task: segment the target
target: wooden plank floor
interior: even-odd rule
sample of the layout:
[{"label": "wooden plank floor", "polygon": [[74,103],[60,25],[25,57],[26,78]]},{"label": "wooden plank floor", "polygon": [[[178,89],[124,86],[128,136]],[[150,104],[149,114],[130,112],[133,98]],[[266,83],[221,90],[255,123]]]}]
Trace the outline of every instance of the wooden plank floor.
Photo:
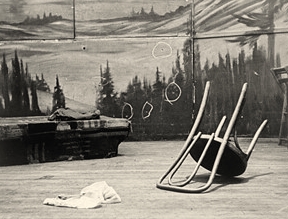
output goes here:
[{"label": "wooden plank floor", "polygon": [[[88,218],[147,218],[178,218],[222,218],[262,218],[288,218],[288,152],[287,147],[277,145],[277,139],[260,139],[250,159],[248,168],[244,174],[239,177],[227,180],[217,176],[215,182],[207,193],[199,194],[186,194],[166,191],[158,189],[155,186],[157,180],[167,169],[179,152],[183,144],[183,141],[139,142],[122,142],[119,147],[119,156],[114,158],[77,161],[68,161],[17,166],[0,167],[0,218],[30,218],[67,218],[71,219]],[[45,198],[53,198],[60,194],[73,195],[79,193],[82,188],[98,181],[105,181],[116,190],[122,199],[122,203],[110,205],[105,205],[97,209],[82,209],[62,208],[43,205],[42,203]],[[176,177],[187,176],[194,162],[189,157]],[[202,169],[195,181],[202,182],[207,179],[207,172]],[[249,139],[240,139],[240,144],[244,149],[248,147]]]}]

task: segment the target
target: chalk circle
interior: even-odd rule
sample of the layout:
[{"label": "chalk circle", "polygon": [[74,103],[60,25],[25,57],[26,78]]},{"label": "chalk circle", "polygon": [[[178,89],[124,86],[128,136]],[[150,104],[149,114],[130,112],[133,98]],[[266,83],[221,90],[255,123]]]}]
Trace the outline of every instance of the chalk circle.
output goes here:
[{"label": "chalk circle", "polygon": [[142,109],[142,117],[144,120],[150,117],[154,107],[153,106],[152,104],[147,101],[146,101],[143,106]]},{"label": "chalk circle", "polygon": [[163,42],[158,42],[154,47],[152,51],[152,56],[156,59],[167,58],[171,56],[172,54],[172,48],[169,43]]},{"label": "chalk circle", "polygon": [[169,83],[165,90],[165,101],[166,101],[172,105],[173,105],[173,103],[177,101],[181,96],[182,95],[182,91],[180,87],[177,83],[173,82]]},{"label": "chalk circle", "polygon": [[[134,115],[133,109],[132,105],[126,102],[124,102],[124,104],[122,108],[122,118],[127,118],[125,119],[131,120]],[[128,111],[130,112],[127,112]]]}]

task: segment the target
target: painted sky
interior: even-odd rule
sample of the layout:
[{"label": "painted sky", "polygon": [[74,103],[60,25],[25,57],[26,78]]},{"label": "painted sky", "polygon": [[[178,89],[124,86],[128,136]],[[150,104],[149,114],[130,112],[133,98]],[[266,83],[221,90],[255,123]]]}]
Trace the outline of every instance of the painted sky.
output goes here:
[{"label": "painted sky", "polygon": [[[123,0],[75,0],[76,4],[76,20],[87,20],[104,19],[120,17],[129,16],[133,8],[136,11],[140,11],[142,6],[148,13],[153,5],[153,7],[155,12],[159,14],[164,14],[167,12],[173,11],[179,7],[191,2],[193,0]],[[54,15],[61,15],[65,18],[72,19],[72,10],[73,0],[1,0],[0,5],[0,21],[17,22],[23,21],[27,16],[36,17],[38,13],[42,17],[44,13],[49,14],[50,12]]]}]

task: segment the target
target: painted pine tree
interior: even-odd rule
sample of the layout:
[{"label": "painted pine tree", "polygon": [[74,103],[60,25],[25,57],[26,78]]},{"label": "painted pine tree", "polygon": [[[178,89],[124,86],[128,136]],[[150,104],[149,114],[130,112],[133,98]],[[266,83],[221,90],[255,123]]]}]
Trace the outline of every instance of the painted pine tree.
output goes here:
[{"label": "painted pine tree", "polygon": [[26,78],[23,62],[22,59],[20,63],[21,71],[21,80],[22,86],[21,84],[22,92],[22,101],[23,113],[24,115],[28,115],[30,111],[30,102],[28,88],[28,84]]},{"label": "painted pine tree", "polygon": [[6,57],[4,53],[3,56],[3,60],[1,64],[1,72],[3,79],[2,89],[2,93],[4,101],[5,114],[6,116],[9,111],[10,113],[10,106],[9,89],[9,84],[8,67],[6,61]]},{"label": "painted pine tree", "polygon": [[[56,86],[54,88],[53,98],[52,105],[52,113],[58,109],[61,108],[65,108],[65,97],[62,89],[61,88],[59,81],[58,75],[56,75]],[[36,88],[36,82],[34,83],[35,85],[35,90]]]},{"label": "painted pine tree", "polygon": [[31,82],[31,88],[30,86],[31,92],[31,97],[32,101],[31,102],[31,114],[34,115],[41,115],[41,111],[39,107],[38,101],[37,90],[36,82],[34,81]]},{"label": "painted pine tree", "polygon": [[[106,67],[103,72],[103,76],[101,78],[101,84],[102,88],[100,91],[101,98],[99,99],[103,102],[99,103],[99,107],[101,114],[112,117],[116,117],[120,115],[120,112],[119,107],[117,104],[117,93],[114,92],[114,83],[112,79],[111,72],[109,64],[109,62],[107,59],[106,66]],[[102,73],[102,68],[101,71]]]},{"label": "painted pine tree", "polygon": [[22,111],[22,89],[20,64],[19,61],[17,52],[15,49],[15,55],[13,60],[12,58],[12,66],[11,85],[11,94],[12,98],[11,103],[11,111],[13,115],[21,115]]}]

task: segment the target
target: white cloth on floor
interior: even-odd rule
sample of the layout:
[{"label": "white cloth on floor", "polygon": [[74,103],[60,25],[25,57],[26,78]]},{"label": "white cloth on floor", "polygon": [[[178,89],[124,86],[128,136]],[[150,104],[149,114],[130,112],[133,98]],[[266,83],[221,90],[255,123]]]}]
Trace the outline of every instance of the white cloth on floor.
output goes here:
[{"label": "white cloth on floor", "polygon": [[80,195],[67,196],[63,195],[58,195],[58,197],[54,198],[46,198],[43,203],[45,205],[50,205],[60,207],[83,208],[94,208],[101,207],[101,204],[113,204],[122,202],[120,197],[112,187],[108,185],[105,181],[100,181],[102,182],[97,182],[92,184],[92,185],[86,187],[81,190]]}]

